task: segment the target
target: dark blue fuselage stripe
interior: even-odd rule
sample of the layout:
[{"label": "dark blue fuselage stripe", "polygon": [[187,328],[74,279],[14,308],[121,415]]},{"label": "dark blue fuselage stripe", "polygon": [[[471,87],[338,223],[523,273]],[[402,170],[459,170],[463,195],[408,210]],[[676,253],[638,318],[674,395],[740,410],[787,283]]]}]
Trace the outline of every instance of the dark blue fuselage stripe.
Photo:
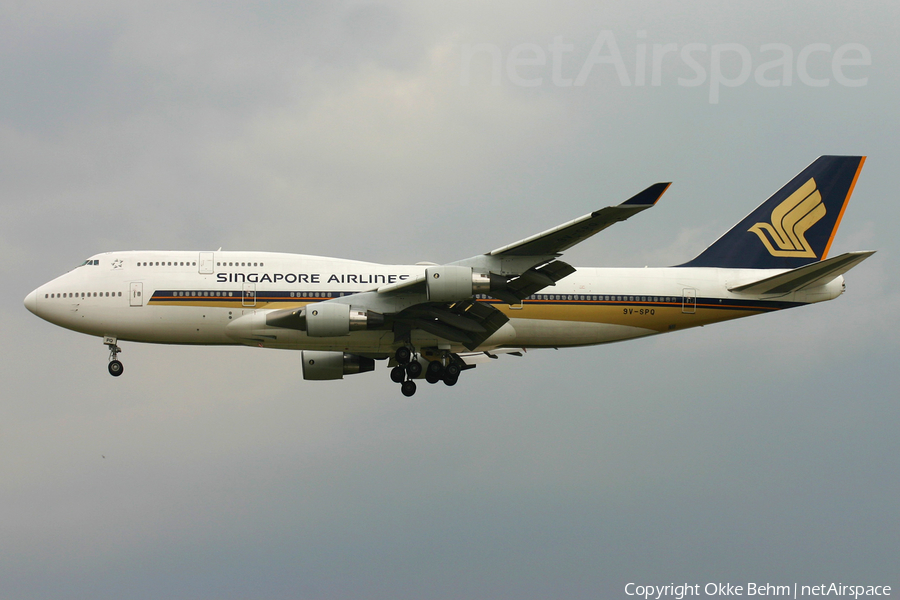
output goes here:
[{"label": "dark blue fuselage stripe", "polygon": [[[302,302],[318,302],[340,297],[352,295],[352,292],[296,292],[276,291],[256,292],[240,290],[220,291],[199,290],[170,291],[159,290],[153,293],[150,302],[154,303],[169,302],[201,303],[216,302],[243,302],[251,298],[257,303]],[[549,298],[557,294],[539,294],[525,299],[524,304],[530,306],[595,306],[618,307],[663,308],[681,308],[695,303],[685,303],[681,297],[663,296],[643,296],[566,294],[567,299]],[[696,298],[696,309],[707,309],[753,311],[772,311],[800,306],[805,303],[761,300],[706,298]],[[478,301],[494,305],[504,305],[505,302],[491,298],[478,298]],[[584,299],[568,299],[568,297],[576,297]],[[648,298],[643,301],[636,298]],[[614,300],[609,297],[622,298]]]}]

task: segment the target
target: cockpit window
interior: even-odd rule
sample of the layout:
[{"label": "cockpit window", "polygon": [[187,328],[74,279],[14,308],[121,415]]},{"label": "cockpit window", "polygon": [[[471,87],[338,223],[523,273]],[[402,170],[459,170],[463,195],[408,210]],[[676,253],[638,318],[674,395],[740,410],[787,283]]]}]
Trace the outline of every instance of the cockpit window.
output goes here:
[{"label": "cockpit window", "polygon": [[99,259],[88,259],[83,262],[80,266],[93,265],[98,266],[99,264]]}]

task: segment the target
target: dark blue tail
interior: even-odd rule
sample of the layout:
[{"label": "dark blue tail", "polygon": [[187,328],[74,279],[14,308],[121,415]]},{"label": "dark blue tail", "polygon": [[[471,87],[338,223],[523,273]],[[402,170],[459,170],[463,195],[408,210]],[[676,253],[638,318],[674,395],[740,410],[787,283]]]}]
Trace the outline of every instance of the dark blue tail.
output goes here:
[{"label": "dark blue tail", "polygon": [[693,260],[680,266],[691,267],[722,267],[726,268],[791,269],[825,259],[865,160],[862,156],[822,156],[815,161]]}]

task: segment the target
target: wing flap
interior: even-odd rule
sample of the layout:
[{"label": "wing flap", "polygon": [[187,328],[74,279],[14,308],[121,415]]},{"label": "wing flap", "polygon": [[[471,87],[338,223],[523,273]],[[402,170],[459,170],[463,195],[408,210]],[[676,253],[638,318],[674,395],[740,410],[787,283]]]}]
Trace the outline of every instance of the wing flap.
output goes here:
[{"label": "wing flap", "polygon": [[393,318],[395,336],[402,337],[414,329],[421,329],[445,339],[463,344],[466,348],[473,350],[486,340],[509,320],[502,312],[485,303],[471,300],[450,305],[418,304],[400,312]]},{"label": "wing flap", "polygon": [[469,352],[456,354],[467,366],[474,367],[475,365],[490,362],[498,359],[500,355],[509,355],[518,357],[522,357],[526,351],[524,348],[500,348],[487,352]]}]

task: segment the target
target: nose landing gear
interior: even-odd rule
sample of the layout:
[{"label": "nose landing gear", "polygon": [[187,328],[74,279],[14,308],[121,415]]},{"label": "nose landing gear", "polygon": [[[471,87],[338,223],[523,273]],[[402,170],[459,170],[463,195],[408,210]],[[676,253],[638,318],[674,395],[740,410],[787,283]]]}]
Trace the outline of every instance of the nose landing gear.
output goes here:
[{"label": "nose landing gear", "polygon": [[117,339],[112,337],[104,337],[104,345],[109,346],[109,356],[108,371],[112,376],[117,377],[123,373],[124,369],[123,365],[117,358],[118,353],[123,351],[121,349],[117,344]]}]

